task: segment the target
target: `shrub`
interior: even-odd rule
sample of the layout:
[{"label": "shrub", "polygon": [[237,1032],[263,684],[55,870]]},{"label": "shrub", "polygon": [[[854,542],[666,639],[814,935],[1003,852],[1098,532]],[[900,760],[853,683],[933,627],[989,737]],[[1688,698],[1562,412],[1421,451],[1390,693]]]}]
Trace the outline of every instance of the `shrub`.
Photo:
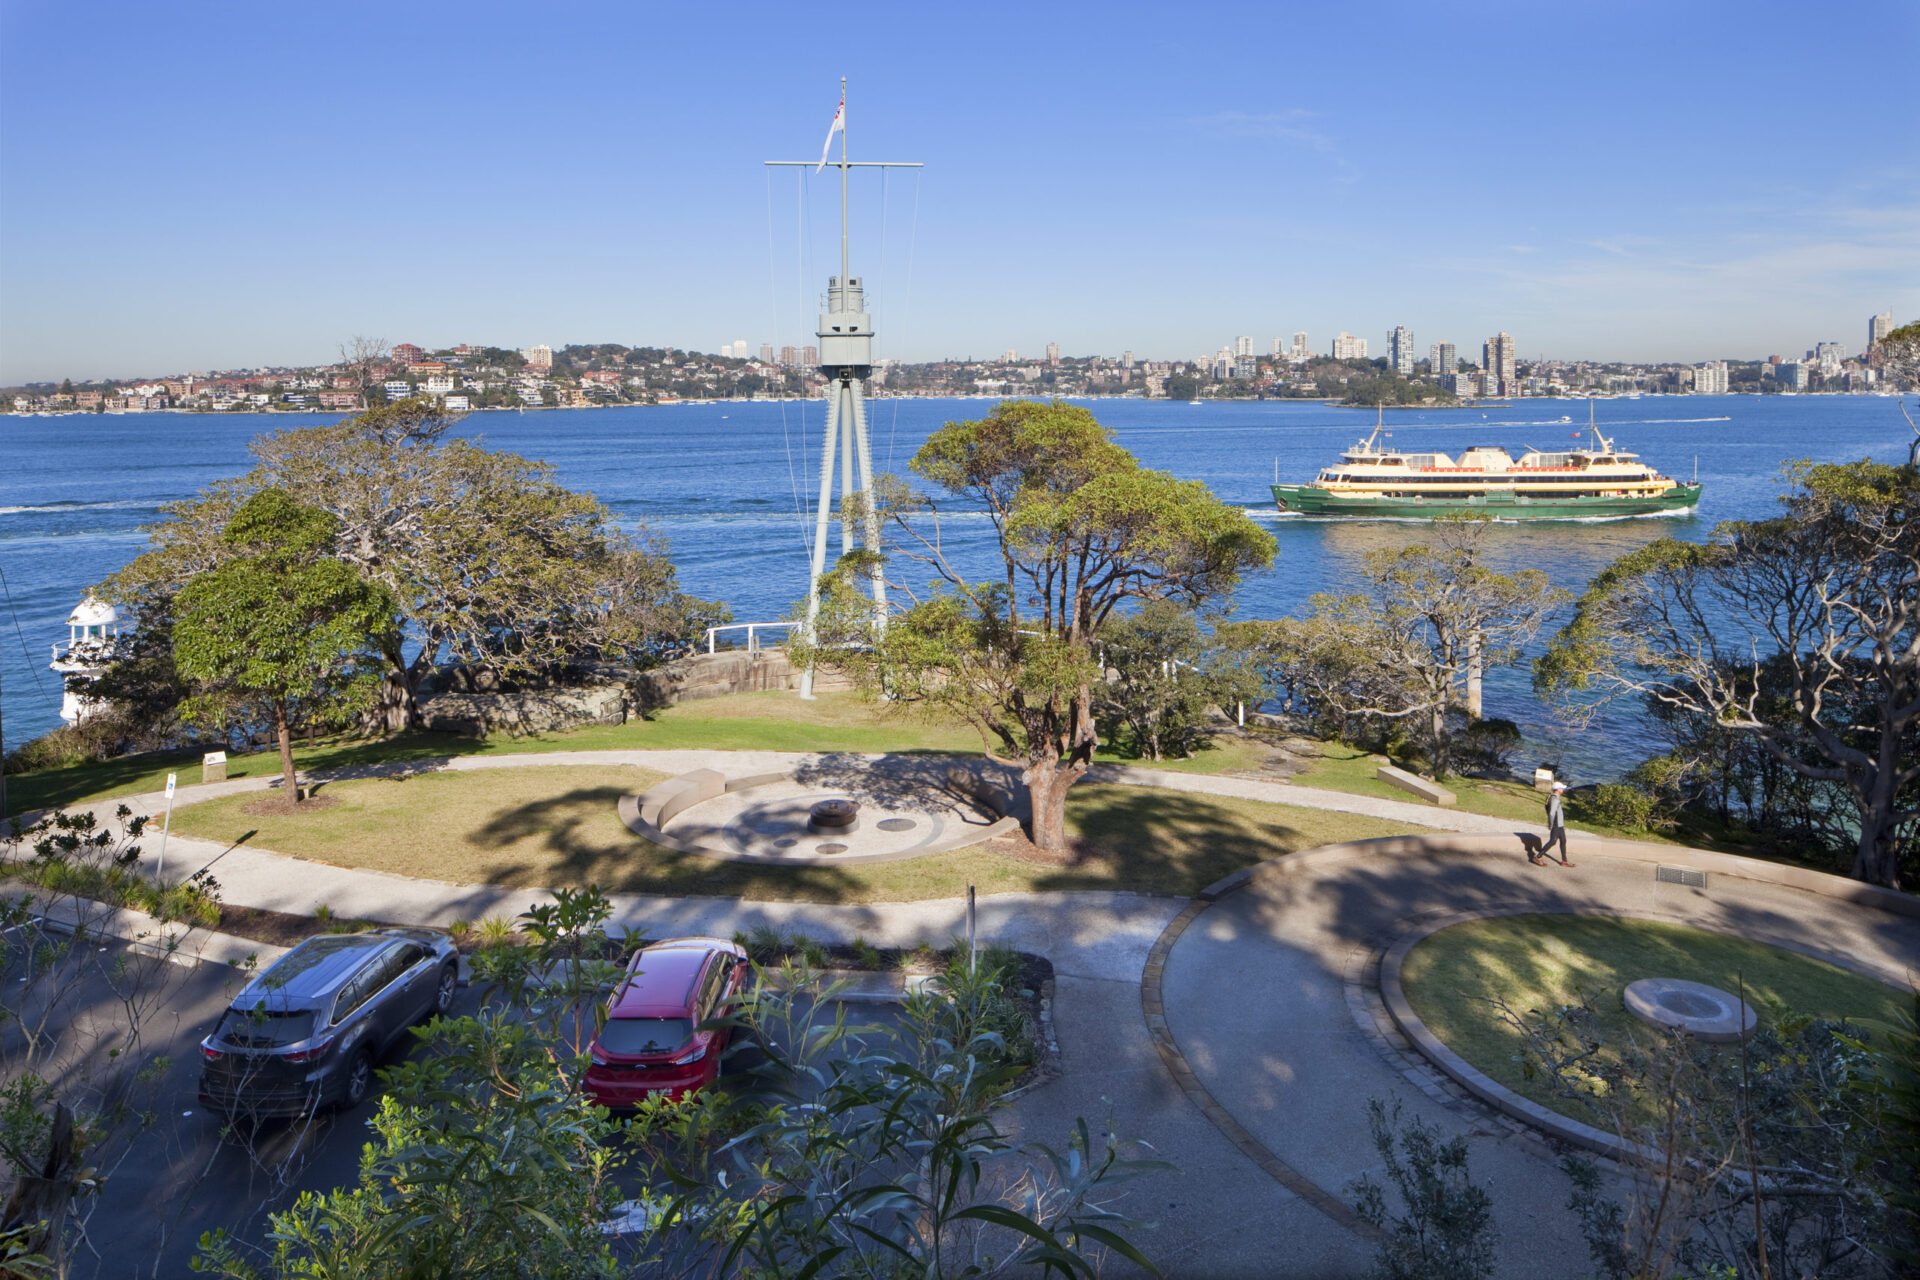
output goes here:
[{"label": "shrub", "polygon": [[64,725],[23,744],[5,757],[4,772],[11,774],[72,767],[101,762],[116,755],[125,735],[117,722],[106,716],[93,716],[73,725]]},{"label": "shrub", "polygon": [[1655,822],[1656,802],[1654,797],[1634,786],[1622,784],[1602,784],[1591,789],[1571,794],[1570,815],[1590,823],[1625,830],[1648,830]]}]

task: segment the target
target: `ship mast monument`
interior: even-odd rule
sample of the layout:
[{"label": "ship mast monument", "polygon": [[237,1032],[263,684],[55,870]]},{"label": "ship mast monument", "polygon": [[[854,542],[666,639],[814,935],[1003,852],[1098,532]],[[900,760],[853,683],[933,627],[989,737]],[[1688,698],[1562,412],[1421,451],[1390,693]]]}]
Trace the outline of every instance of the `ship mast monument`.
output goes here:
[{"label": "ship mast monument", "polygon": [[[872,488],[871,448],[866,418],[864,384],[872,373],[872,323],[865,309],[862,280],[850,276],[848,221],[848,175],[851,168],[920,168],[917,162],[852,162],[848,157],[846,122],[846,81],[843,76],[841,100],[819,161],[769,161],[771,167],[815,167],[816,174],[830,165],[840,170],[842,221],[840,274],[829,279],[825,310],[820,316],[817,332],[820,368],[828,379],[826,420],[809,580],[806,631],[810,637],[817,622],[820,579],[825,569],[836,454],[840,473],[840,550],[843,557],[855,546],[856,534],[848,503],[854,493],[868,494]],[[857,539],[867,550],[879,550],[879,515],[869,501]],[[876,566],[870,577],[877,626],[884,626],[886,595],[882,573]],[[800,697],[813,698],[811,667],[801,674]],[[840,159],[830,159],[834,133],[840,133]]]}]

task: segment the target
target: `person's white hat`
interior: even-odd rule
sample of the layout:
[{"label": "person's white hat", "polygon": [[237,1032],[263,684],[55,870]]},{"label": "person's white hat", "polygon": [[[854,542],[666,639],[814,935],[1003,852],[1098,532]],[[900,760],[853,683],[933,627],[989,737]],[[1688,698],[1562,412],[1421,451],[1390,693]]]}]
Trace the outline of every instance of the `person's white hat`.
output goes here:
[{"label": "person's white hat", "polygon": [[1567,784],[1563,781],[1556,780],[1552,784],[1552,790],[1557,792],[1567,790]]}]

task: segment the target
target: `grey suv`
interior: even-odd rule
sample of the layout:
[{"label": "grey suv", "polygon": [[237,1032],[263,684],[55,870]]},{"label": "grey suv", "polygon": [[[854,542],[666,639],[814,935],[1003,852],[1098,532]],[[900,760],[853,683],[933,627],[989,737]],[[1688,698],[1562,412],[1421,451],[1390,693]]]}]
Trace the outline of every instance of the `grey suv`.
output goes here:
[{"label": "grey suv", "polygon": [[200,1046],[204,1058],[199,1100],[216,1110],[252,1117],[296,1115],[318,1107],[357,1105],[370,1091],[376,1060],[415,1023],[450,1010],[458,980],[456,951],[447,936],[425,929],[389,928],[370,932],[316,937],[302,942],[245,987]]}]

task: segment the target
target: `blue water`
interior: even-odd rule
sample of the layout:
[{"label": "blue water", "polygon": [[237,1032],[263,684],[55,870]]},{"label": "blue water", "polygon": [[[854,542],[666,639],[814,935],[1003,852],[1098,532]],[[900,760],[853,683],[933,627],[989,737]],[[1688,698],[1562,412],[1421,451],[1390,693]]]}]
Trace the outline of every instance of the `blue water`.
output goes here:
[{"label": "blue water", "polygon": [[[668,538],[686,590],[727,602],[739,622],[779,619],[805,591],[810,495],[817,489],[820,404],[762,403],[477,414],[460,424],[460,433],[553,465],[562,483],[596,493],[627,524],[645,523]],[[61,688],[45,664],[83,590],[137,556],[161,502],[192,496],[209,482],[248,469],[247,442],[261,432],[333,420],[333,416],[151,414],[0,419],[0,565],[10,597],[0,596],[0,694],[9,748],[56,725]],[[1496,525],[1486,541],[1495,568],[1538,567],[1574,593],[1612,559],[1663,534],[1702,541],[1720,519],[1764,518],[1776,510],[1781,465],[1794,458],[1905,460],[1908,431],[1892,400],[1873,397],[1730,397],[1605,400],[1596,406],[1601,428],[1671,476],[1704,481],[1703,504],[1695,515],[1591,523],[1557,522]],[[1304,481],[1372,427],[1372,414],[1301,402],[1209,403],[1093,401],[1093,410],[1146,465],[1205,482],[1223,499],[1242,505],[1276,534],[1281,550],[1273,569],[1249,576],[1236,596],[1238,618],[1271,617],[1301,610],[1314,592],[1342,590],[1368,550],[1420,540],[1423,526],[1409,522],[1329,522],[1277,516],[1267,491],[1277,464],[1283,481]],[[1397,445],[1456,452],[1476,443],[1549,448],[1581,431],[1587,406],[1534,399],[1506,409],[1404,412],[1387,415]],[[1604,731],[1569,735],[1531,698],[1524,669],[1490,676],[1486,712],[1517,720],[1537,745],[1583,778],[1615,777],[1650,749],[1633,716],[1616,717]],[[984,414],[986,401],[882,400],[870,406],[875,466],[899,471],[930,432],[946,421]],[[946,527],[947,549],[963,563],[984,568],[992,549],[985,519],[960,512]]]}]

